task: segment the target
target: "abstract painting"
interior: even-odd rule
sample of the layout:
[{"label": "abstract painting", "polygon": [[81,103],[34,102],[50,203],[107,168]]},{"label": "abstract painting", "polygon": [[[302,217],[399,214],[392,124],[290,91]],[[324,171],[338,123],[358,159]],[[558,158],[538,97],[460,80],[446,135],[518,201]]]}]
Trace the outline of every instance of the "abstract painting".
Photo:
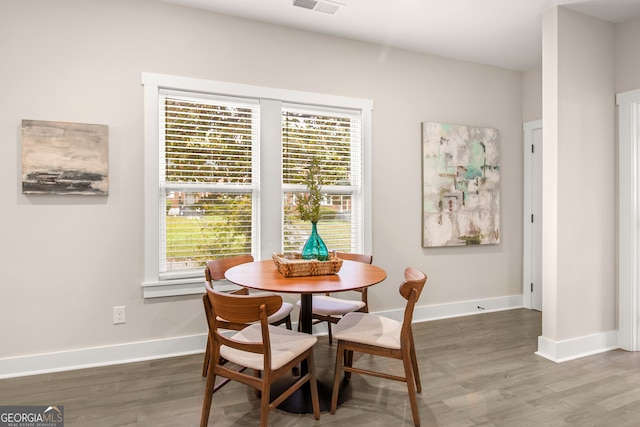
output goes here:
[{"label": "abstract painting", "polygon": [[22,120],[22,193],[27,194],[104,195],[108,195],[108,126],[104,125],[28,120]]},{"label": "abstract painting", "polygon": [[500,174],[498,140],[498,133],[497,129],[450,124],[423,122],[422,126],[423,152],[423,247],[432,247],[495,244],[500,243],[499,210],[499,182]]}]

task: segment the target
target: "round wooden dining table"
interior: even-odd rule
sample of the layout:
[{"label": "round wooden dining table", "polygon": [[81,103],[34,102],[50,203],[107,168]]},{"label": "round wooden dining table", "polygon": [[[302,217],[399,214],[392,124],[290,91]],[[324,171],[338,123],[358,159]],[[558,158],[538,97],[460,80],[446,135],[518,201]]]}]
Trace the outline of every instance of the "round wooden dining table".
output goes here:
[{"label": "round wooden dining table", "polygon": [[[336,274],[309,276],[285,277],[278,270],[273,260],[266,260],[241,264],[233,267],[226,271],[225,276],[227,280],[240,286],[258,290],[280,293],[293,293],[300,294],[300,331],[307,333],[312,333],[313,294],[335,293],[368,287],[383,281],[386,277],[386,272],[379,267],[370,264],[348,260],[344,260],[340,271]],[[281,404],[279,408],[292,413],[312,413],[309,387],[303,387]],[[328,411],[330,406],[331,387],[324,384],[331,384],[333,380],[323,382],[318,377],[318,391],[321,411]],[[344,403],[348,396],[347,383],[343,383],[338,404]],[[307,372],[307,368],[303,363],[302,368],[303,374]]]}]

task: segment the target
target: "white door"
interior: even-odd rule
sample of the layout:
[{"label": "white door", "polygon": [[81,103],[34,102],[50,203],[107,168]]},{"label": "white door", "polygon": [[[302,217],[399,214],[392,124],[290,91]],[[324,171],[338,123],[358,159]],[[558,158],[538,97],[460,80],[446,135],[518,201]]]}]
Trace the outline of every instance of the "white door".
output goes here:
[{"label": "white door", "polygon": [[542,120],[524,123],[524,202],[523,271],[523,306],[542,312],[542,187]]}]

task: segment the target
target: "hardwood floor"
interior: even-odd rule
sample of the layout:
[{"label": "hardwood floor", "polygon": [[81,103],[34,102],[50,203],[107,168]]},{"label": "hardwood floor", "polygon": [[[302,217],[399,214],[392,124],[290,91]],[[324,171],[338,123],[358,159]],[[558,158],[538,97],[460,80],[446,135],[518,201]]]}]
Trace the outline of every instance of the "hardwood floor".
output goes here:
[{"label": "hardwood floor", "polygon": [[[519,309],[415,324],[414,331],[424,392],[418,395],[422,426],[640,426],[640,354],[618,350],[559,364],[536,356],[537,338],[541,333],[541,314],[534,311]],[[10,379],[0,380],[0,405],[64,405],[66,426],[196,426],[199,422],[205,379],[201,377],[202,355],[198,355]],[[412,417],[404,384],[355,374],[352,379],[352,398],[337,410],[336,414],[322,413],[318,422],[310,415],[293,415],[276,409],[270,416],[270,426],[412,426]],[[259,415],[259,401],[247,387],[232,382],[214,395],[210,426],[257,426]],[[316,349],[316,364],[321,378],[331,380],[336,346],[329,346],[326,337],[321,337]],[[392,373],[403,369],[397,361],[356,356],[356,362]]]}]

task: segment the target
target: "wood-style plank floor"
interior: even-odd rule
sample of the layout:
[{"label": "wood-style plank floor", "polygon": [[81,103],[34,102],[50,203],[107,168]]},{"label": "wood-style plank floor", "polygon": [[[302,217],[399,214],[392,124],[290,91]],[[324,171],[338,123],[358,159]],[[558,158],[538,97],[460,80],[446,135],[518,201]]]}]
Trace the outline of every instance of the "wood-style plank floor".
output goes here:
[{"label": "wood-style plank floor", "polygon": [[[538,337],[541,333],[541,314],[526,308],[415,324],[414,331],[424,391],[418,395],[422,426],[640,426],[640,354],[618,350],[558,364],[535,355]],[[201,377],[202,354],[160,360],[0,380],[0,405],[64,405],[66,426],[197,426],[199,422],[205,379]],[[277,410],[270,414],[270,426],[413,426],[404,383],[354,375],[352,398],[333,415],[323,412],[318,422],[310,415],[294,415]],[[233,382],[214,395],[210,426],[253,426],[258,424],[260,403],[249,388]],[[321,337],[315,352],[319,376],[330,380],[333,370],[335,345],[329,346],[326,337]],[[402,372],[398,361],[356,356],[356,363],[390,372]]]}]

